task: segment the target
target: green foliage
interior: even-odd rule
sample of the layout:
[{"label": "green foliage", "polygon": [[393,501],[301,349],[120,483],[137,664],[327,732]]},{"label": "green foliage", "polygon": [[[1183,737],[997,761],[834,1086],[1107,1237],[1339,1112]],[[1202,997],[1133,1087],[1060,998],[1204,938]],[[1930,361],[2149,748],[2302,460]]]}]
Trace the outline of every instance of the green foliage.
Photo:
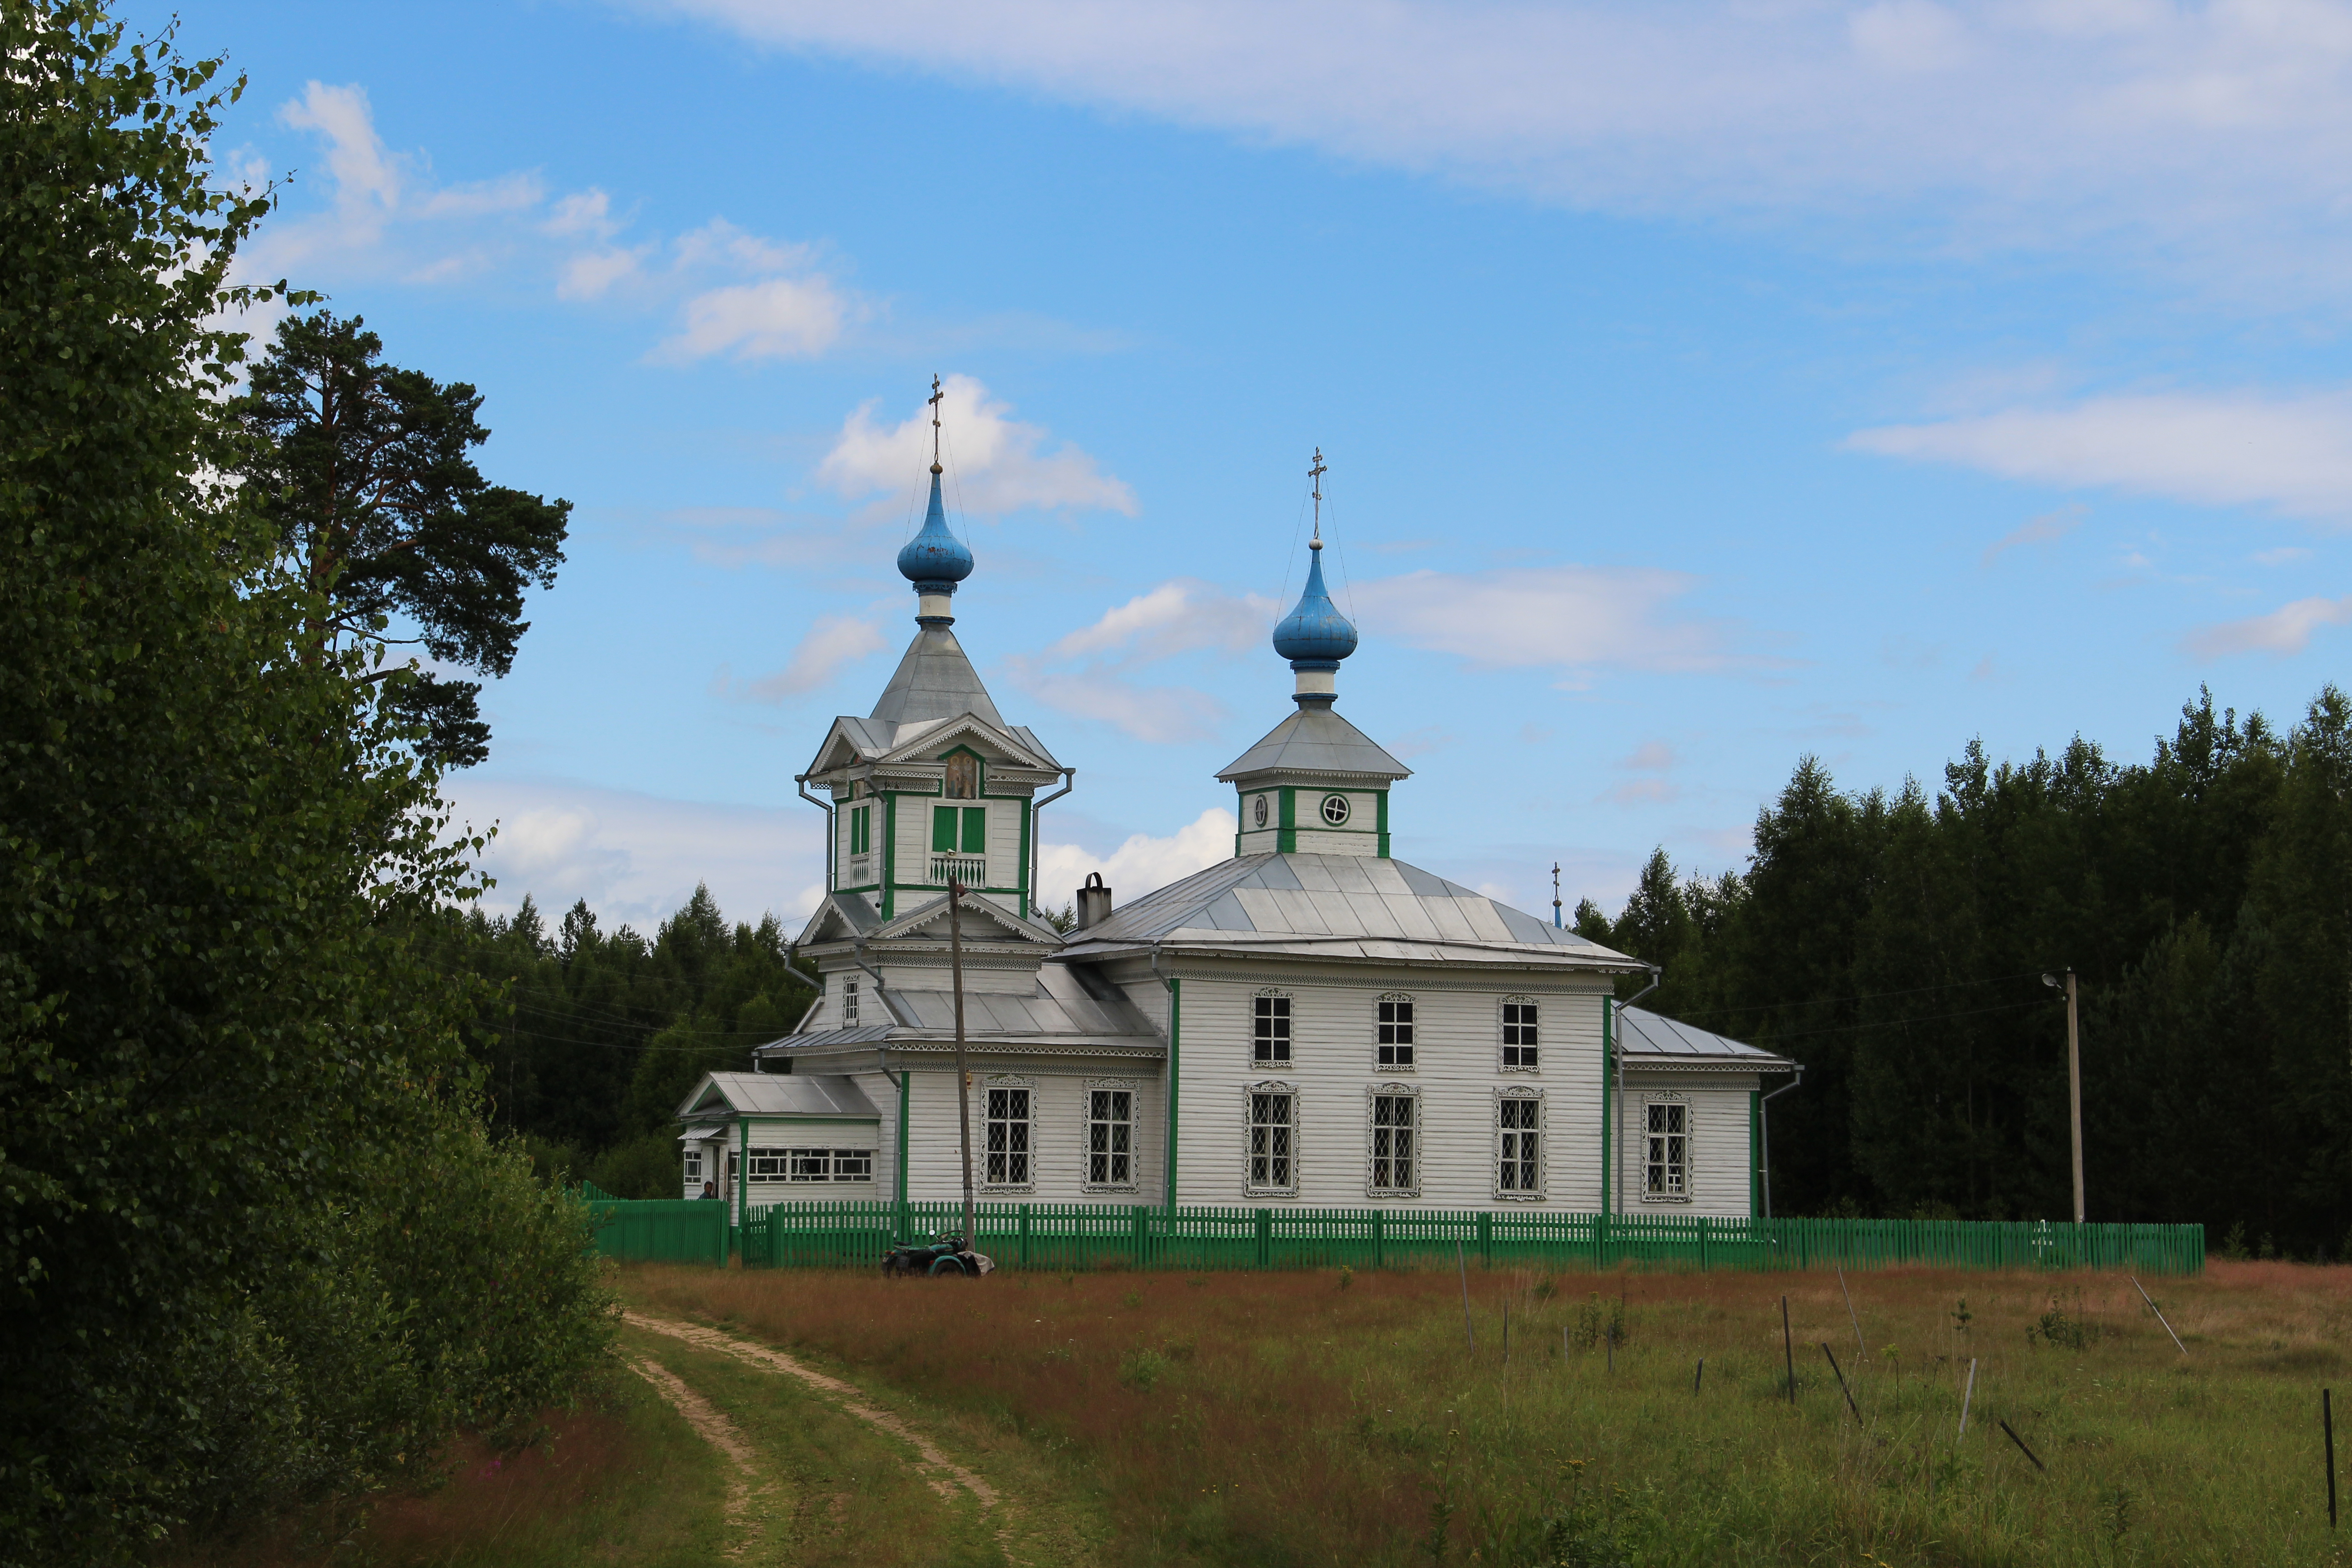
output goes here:
[{"label": "green foliage", "polygon": [[684,1194],[680,1148],[675,1130],[660,1129],[639,1135],[604,1152],[588,1169],[588,1178],[611,1196],[626,1199],[677,1199]]},{"label": "green foliage", "polygon": [[2021,763],[1995,763],[1973,742],[1945,769],[1941,787],[1847,794],[1810,757],[1758,820],[1750,865],[1712,882],[1682,878],[1656,854],[1616,921],[1580,906],[1579,932],[1666,967],[1664,984],[1644,1005],[1802,1060],[1805,1080],[1769,1110],[1777,1212],[1993,1219],[2072,1217],[2064,1008],[2040,975],[2071,967],[2080,975],[2087,1195],[2093,1219],[2203,1222],[2216,1235],[2241,1222],[2294,1256],[2317,1256],[2352,1225],[2352,700],[2330,686],[2287,733],[2198,699],[2146,764],[2118,764],[2083,740]]},{"label": "green foliage", "polygon": [[243,342],[206,323],[260,295],[224,286],[236,245],[267,208],[267,193],[215,193],[204,151],[235,89],[161,43],[131,44],[95,4],[41,0],[0,8],[6,134],[0,142],[0,1563],[121,1561],[177,1521],[243,1518],[328,1489],[359,1489],[420,1462],[453,1422],[500,1423],[562,1394],[609,1332],[579,1210],[485,1141],[458,1030],[462,995],[425,962],[437,909],[469,893],[465,859],[397,701],[412,677],[380,674],[366,646],[321,650],[310,632],[322,606],[226,475],[248,456],[222,411]]},{"label": "green foliage", "polygon": [[[361,321],[322,312],[285,318],[233,413],[250,435],[238,472],[313,599],[310,633],[321,649],[383,637],[389,618],[398,616],[433,659],[495,677],[508,674],[527,623],[520,618],[526,587],[553,585],[571,504],[488,484],[468,454],[489,437],[478,417],[483,396],[473,387],[381,363],[382,341]],[[394,690],[390,706],[422,730],[420,748],[446,766],[471,765],[486,757],[489,730],[478,715],[478,683],[445,680],[420,668]]]}]

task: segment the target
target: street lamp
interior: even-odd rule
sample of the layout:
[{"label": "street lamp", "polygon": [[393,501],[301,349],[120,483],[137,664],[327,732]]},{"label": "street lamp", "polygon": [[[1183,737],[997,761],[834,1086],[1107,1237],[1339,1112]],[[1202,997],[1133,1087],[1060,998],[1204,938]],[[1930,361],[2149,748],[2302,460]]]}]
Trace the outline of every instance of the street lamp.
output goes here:
[{"label": "street lamp", "polygon": [[2074,1204],[2075,1224],[2085,1223],[2085,1213],[2078,1020],[2078,992],[2076,973],[2069,968],[2061,974],[2044,973],[2042,978],[2045,985],[2064,991],[2067,1010],[2067,1039],[2068,1047]]}]

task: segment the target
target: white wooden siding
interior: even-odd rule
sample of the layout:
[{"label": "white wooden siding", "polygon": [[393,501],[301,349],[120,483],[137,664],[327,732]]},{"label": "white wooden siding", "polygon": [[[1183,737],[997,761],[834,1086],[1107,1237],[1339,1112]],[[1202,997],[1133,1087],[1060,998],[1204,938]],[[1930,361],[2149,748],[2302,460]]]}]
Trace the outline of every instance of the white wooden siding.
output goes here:
[{"label": "white wooden siding", "polygon": [[[1047,1073],[1025,1068],[1005,1075],[1027,1079],[1032,1091],[1033,1190],[1021,1193],[992,1192],[984,1186],[985,1089],[996,1072],[974,1068],[971,1098],[975,1194],[983,1201],[1153,1203],[1163,1201],[1164,1093],[1158,1063],[1126,1071],[1098,1067]],[[954,1072],[916,1070],[910,1077],[908,1195],[918,1201],[954,1201],[962,1197],[961,1148]],[[1084,1159],[1087,1149],[1087,1091],[1092,1081],[1102,1079],[1128,1080],[1134,1095],[1134,1162],[1137,1177],[1134,1194],[1087,1191]],[[891,1162],[887,1172],[877,1163],[877,1184],[885,1196],[895,1196],[897,1095],[879,1073],[857,1075],[857,1083],[884,1111],[883,1123]]]},{"label": "white wooden siding", "polygon": [[[1749,1095],[1757,1080],[1751,1076],[1629,1074],[1623,1095],[1624,1115],[1618,1142],[1622,1154],[1622,1213],[1704,1214],[1715,1217],[1747,1217],[1751,1210]],[[1690,1193],[1688,1200],[1659,1200],[1643,1196],[1645,1100],[1661,1093],[1678,1094],[1688,1102]]]},{"label": "white wooden siding", "polygon": [[[1498,1088],[1541,1088],[1547,1103],[1542,1207],[1590,1212],[1600,1201],[1601,993],[1532,994],[1542,1006],[1542,1071],[1533,1074],[1497,1071],[1500,992],[1415,991],[1409,975],[1392,974],[1355,984],[1266,983],[1293,998],[1293,1060],[1286,1066],[1256,1064],[1252,1058],[1252,1006],[1258,983],[1189,978],[1183,982],[1181,1047],[1180,1202],[1221,1205],[1285,1201],[1309,1206],[1368,1206],[1369,1089],[1402,1078],[1421,1089],[1421,1195],[1416,1204],[1384,1198],[1379,1205],[1458,1209],[1496,1206],[1494,1091]],[[1298,1096],[1295,1134],[1299,1184],[1295,1198],[1276,1201],[1244,1193],[1245,1098],[1248,1085],[1270,1079],[1293,1084]],[[1416,1003],[1416,1066],[1411,1075],[1377,1073],[1373,1028],[1378,996],[1410,993]],[[1141,987],[1129,987],[1139,1005],[1147,1001]]]}]

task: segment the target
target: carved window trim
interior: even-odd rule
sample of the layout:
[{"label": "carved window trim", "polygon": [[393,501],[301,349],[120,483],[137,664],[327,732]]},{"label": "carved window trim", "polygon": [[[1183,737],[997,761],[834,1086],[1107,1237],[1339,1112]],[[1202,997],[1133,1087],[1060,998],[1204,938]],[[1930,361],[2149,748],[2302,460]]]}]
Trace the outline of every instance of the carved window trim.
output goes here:
[{"label": "carved window trim", "polygon": [[1497,1070],[1502,1073],[1540,1075],[1543,1049],[1541,1016],[1543,1009],[1539,998],[1516,994],[1500,999],[1497,1005]]},{"label": "carved window trim", "polygon": [[[997,1074],[980,1079],[980,1136],[974,1176],[978,1190],[992,1193],[1034,1193],[1039,1161],[1037,1082],[1034,1075]],[[1026,1097],[1021,1103],[1026,1116],[1018,1118],[995,1116],[994,1092],[1017,1093]],[[998,1180],[991,1180],[991,1161],[1002,1153],[1007,1175]],[[1005,1129],[1006,1149],[996,1149],[993,1134],[1000,1122]],[[1026,1147],[1013,1148],[1016,1127],[1018,1142]],[[1019,1170],[1019,1180],[1010,1173]]]},{"label": "carved window trim", "polygon": [[[1083,1135],[1079,1150],[1081,1187],[1087,1193],[1131,1193],[1139,1191],[1141,1175],[1139,1143],[1140,1080],[1130,1078],[1089,1078],[1083,1081]],[[1097,1093],[1128,1095],[1127,1149],[1129,1177],[1125,1182],[1095,1180],[1095,1131],[1094,1098]]]},{"label": "carved window trim", "polygon": [[[1267,1079],[1244,1085],[1241,1108],[1244,1124],[1242,1174],[1244,1194],[1249,1197],[1296,1197],[1299,1189],[1299,1111],[1303,1097],[1299,1085],[1293,1080]],[[1261,1122],[1258,1119],[1260,1096],[1280,1096],[1287,1099],[1286,1121]],[[1256,1134],[1262,1126],[1272,1131],[1277,1127],[1287,1138],[1269,1136],[1261,1149]],[[1267,1162],[1265,1181],[1258,1180],[1261,1156]],[[1275,1180],[1277,1173],[1286,1175],[1286,1182]]]},{"label": "carved window trim", "polygon": [[[1645,1092],[1641,1100],[1640,1145],[1641,1202],[1672,1205],[1694,1203],[1695,1176],[1693,1157],[1695,1139],[1695,1105],[1686,1094],[1675,1091]],[[1655,1191],[1652,1190],[1654,1140],[1670,1143],[1680,1140],[1680,1191]],[[1653,1124],[1658,1120],[1673,1121],[1670,1115],[1661,1118],[1655,1112],[1669,1112],[1677,1108],[1681,1111],[1679,1131],[1661,1131]],[[1668,1182],[1674,1178],[1674,1161],[1663,1161]]]},{"label": "carved window trim", "polygon": [[[1251,1014],[1252,1034],[1251,1067],[1258,1070],[1287,1070],[1296,1064],[1296,1002],[1291,993],[1278,988],[1260,987],[1253,994]],[[1267,1047],[1267,1054],[1260,1054],[1260,1047]]]},{"label": "carved window trim", "polygon": [[[1547,1200],[1549,1144],[1547,1095],[1542,1088],[1506,1087],[1494,1089],[1489,1119],[1492,1142],[1488,1167],[1495,1200],[1507,1203],[1541,1203]],[[1532,1188],[1523,1184],[1529,1175],[1523,1143],[1517,1141],[1533,1134]],[[1506,1153],[1510,1157],[1510,1184],[1506,1186]],[[1506,1106],[1515,1107],[1509,1115],[1512,1125],[1506,1127]],[[1532,1126],[1522,1119],[1532,1116]]]},{"label": "carved window trim", "polygon": [[1411,1074],[1416,1070],[1416,998],[1411,994],[1391,991],[1375,996],[1373,1007],[1373,1071],[1383,1074]]},{"label": "carved window trim", "polygon": [[[1417,1083],[1389,1081],[1368,1086],[1366,1092],[1366,1197],[1417,1199],[1421,1192],[1425,1131],[1422,1087]],[[1387,1155],[1391,1162],[1398,1157],[1393,1135],[1402,1130],[1409,1138],[1409,1149],[1402,1156],[1408,1163],[1407,1180],[1397,1183],[1393,1167],[1383,1172],[1381,1137],[1384,1131],[1391,1135]],[[1382,1123],[1381,1100],[1403,1101],[1409,1108],[1410,1121],[1404,1127]],[[1390,1179],[1384,1184],[1380,1178],[1385,1173]]]}]

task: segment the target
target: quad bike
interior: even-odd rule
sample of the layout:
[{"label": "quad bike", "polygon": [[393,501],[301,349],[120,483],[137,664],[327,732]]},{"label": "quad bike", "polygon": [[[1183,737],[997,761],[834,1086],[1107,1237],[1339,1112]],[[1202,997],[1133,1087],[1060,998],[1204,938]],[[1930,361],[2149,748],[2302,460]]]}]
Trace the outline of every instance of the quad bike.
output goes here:
[{"label": "quad bike", "polygon": [[929,1242],[895,1245],[885,1257],[882,1267],[886,1277],[899,1278],[919,1275],[975,1278],[993,1271],[993,1260],[967,1248],[961,1236],[941,1237],[934,1231]]}]

